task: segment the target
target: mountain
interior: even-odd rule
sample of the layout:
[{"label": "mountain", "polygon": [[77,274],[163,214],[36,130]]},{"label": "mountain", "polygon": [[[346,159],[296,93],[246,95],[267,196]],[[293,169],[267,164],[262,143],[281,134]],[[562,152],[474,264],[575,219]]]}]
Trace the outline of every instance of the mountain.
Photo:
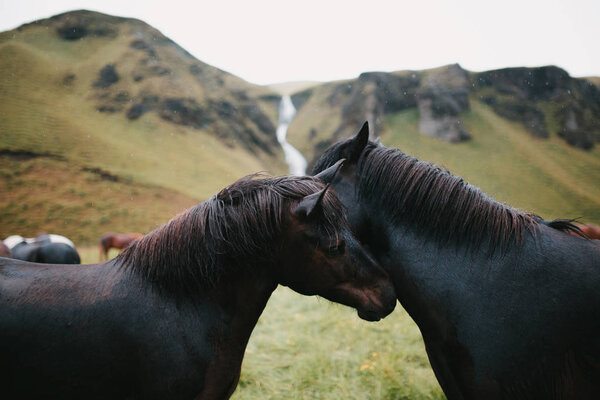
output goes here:
[{"label": "mountain", "polygon": [[581,218],[586,221],[600,222],[600,109],[600,91],[594,78],[585,79],[571,78],[566,71],[553,66],[533,68],[512,68],[474,73],[455,64],[425,71],[369,72],[361,74],[357,79],[326,83],[294,93],[292,100],[298,111],[288,130],[288,141],[302,151],[312,163],[332,142],[354,134],[366,119],[370,122],[372,138],[379,136],[384,144],[399,148],[409,154],[445,167],[498,199],[517,207],[536,212],[547,218],[558,217]]},{"label": "mountain", "polygon": [[199,61],[155,29],[141,21],[78,10],[31,23],[0,34],[0,230],[0,237],[16,234],[31,236],[41,231],[61,233],[80,243],[93,243],[105,231],[149,231],[187,207],[207,198],[242,175],[263,171],[278,175],[288,172],[282,151],[276,139],[277,109],[281,93],[290,93],[298,111],[288,130],[288,140],[312,161],[332,142],[355,133],[365,119],[370,121],[374,136],[410,154],[446,167],[500,200],[547,217],[578,217],[600,224],[600,123],[599,78],[575,79],[557,67],[513,68],[475,73],[454,65],[423,71],[367,72],[352,80],[323,83],[299,82],[260,87]]},{"label": "mountain", "polygon": [[[280,95],[268,88],[254,85],[200,61],[152,27],[138,20],[111,16],[83,10],[66,13],[31,23],[0,34],[0,183],[6,187],[11,195],[0,198],[0,237],[12,234],[32,235],[41,230],[59,230],[84,241],[90,241],[103,230],[146,231],[174,215],[173,203],[188,206],[208,197],[239,177],[259,171],[281,174],[287,171],[283,154],[276,138],[277,107]],[[166,210],[159,217],[154,210],[148,221],[130,216],[115,215],[111,217],[95,207],[106,201],[101,192],[95,194],[101,198],[91,198],[90,180],[103,185],[122,185],[119,191],[160,193],[153,203],[165,203],[154,208]],[[48,222],[57,219],[54,210],[59,208],[75,222],[84,217],[93,228],[82,234],[76,226],[60,227]],[[47,181],[43,205],[26,188]],[[76,193],[90,193],[87,197],[64,198],[60,184]],[[46,179],[45,174],[64,177],[56,181]],[[113,204],[114,209],[125,210],[125,205]],[[106,197],[115,194],[107,187]],[[57,197],[45,196],[54,191]]]}]

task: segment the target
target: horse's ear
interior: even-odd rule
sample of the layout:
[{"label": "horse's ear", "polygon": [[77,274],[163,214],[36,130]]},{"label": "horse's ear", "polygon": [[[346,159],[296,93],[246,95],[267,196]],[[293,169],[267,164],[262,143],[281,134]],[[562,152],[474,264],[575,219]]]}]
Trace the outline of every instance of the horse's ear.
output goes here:
[{"label": "horse's ear", "polygon": [[351,140],[349,150],[348,158],[350,162],[357,162],[362,152],[366,146],[368,142],[369,138],[369,130],[368,121],[365,121],[363,125],[360,130],[355,137]]},{"label": "horse's ear", "polygon": [[329,187],[329,183],[325,188],[320,191],[304,197],[296,206],[293,211],[295,215],[302,217],[309,217],[316,214],[314,213],[321,209],[321,204],[325,194]]},{"label": "horse's ear", "polygon": [[345,159],[343,158],[330,167],[324,170],[315,176],[315,177],[320,179],[326,183],[332,183],[332,182],[343,163],[344,163]]}]

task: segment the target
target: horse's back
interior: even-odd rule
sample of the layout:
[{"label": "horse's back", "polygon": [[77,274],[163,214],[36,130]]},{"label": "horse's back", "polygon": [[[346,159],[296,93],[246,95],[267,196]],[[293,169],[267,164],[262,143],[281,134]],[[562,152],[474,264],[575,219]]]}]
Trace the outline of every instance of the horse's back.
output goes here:
[{"label": "horse's back", "polygon": [[12,248],[12,256],[16,259],[37,263],[58,264],[80,264],[81,260],[79,254],[76,249],[69,244],[61,242],[57,243],[47,240],[42,240],[44,241],[31,243],[23,242],[18,244]]},{"label": "horse's back", "polygon": [[[540,240],[544,265],[548,267],[548,273],[553,273],[561,281],[555,283],[560,287],[571,289],[573,294],[594,293],[600,301],[600,290],[596,290],[600,287],[600,241],[594,240],[573,235],[550,228],[542,229],[544,235]],[[595,304],[600,306],[600,302]]]},{"label": "horse's back", "polygon": [[[5,301],[8,295],[24,301],[22,289],[21,285],[34,285],[39,288],[47,287],[49,288],[61,281],[67,281],[69,276],[73,275],[74,268],[82,268],[79,266],[75,266],[71,264],[57,264],[39,263],[10,258],[12,259],[0,257],[0,302]],[[17,290],[9,290],[14,286],[20,288]],[[38,289],[40,293],[44,290]]]},{"label": "horse's back", "polygon": [[72,241],[66,237],[61,235],[53,234],[49,234],[50,241],[53,243],[63,243],[69,245],[70,247],[74,248],[76,247]]},{"label": "horse's back", "polygon": [[36,253],[36,257],[31,261],[40,263],[63,264],[80,264],[81,262],[80,257],[76,249],[67,243],[48,243],[39,246]]},{"label": "horse's back", "polygon": [[9,280],[18,278],[24,271],[24,269],[37,268],[41,268],[48,266],[44,264],[35,263],[15,258],[10,258],[0,257],[0,284]]},{"label": "horse's back", "polygon": [[[173,301],[163,298],[143,284],[138,277],[126,273],[114,262],[86,265],[60,265],[31,263],[12,259],[0,258],[0,378],[1,392],[9,398],[165,398],[170,395],[155,388],[171,387],[175,398],[186,398],[175,394],[184,387],[187,394],[196,390],[180,383],[182,377],[194,377],[193,382],[202,382],[202,373],[207,367],[206,360],[211,350],[205,343],[209,326],[197,320],[197,315],[188,310],[184,313]],[[211,315],[211,308],[199,305],[195,312]],[[193,333],[182,340],[180,336],[182,327]],[[190,353],[201,357],[201,361],[194,360]]]},{"label": "horse's back", "polygon": [[[456,332],[456,338],[446,342],[438,336],[424,336],[428,353],[442,379],[461,381],[472,395],[463,398],[499,398],[516,399],[545,398],[550,399],[567,398],[600,399],[600,289],[600,242],[574,236],[540,224],[536,235],[528,236],[524,243],[486,265],[487,255],[479,258],[482,265],[473,265],[465,275],[456,273],[456,265],[449,266],[450,276],[469,277],[452,286],[445,278],[442,289],[435,292],[436,302],[432,308],[439,307],[448,318],[443,333]],[[467,260],[476,260],[478,256],[472,255]]]},{"label": "horse's back", "polygon": [[99,242],[102,244],[106,244],[112,241],[116,234],[111,232],[107,232],[101,236]]},{"label": "horse's back", "polygon": [[498,334],[488,331],[489,335],[480,337],[480,345],[485,346],[486,340],[496,345],[486,347],[488,358],[497,368],[494,376],[498,377],[506,397],[512,399],[529,398],[533,392],[540,398],[556,399],[561,398],[600,399],[600,289],[600,242],[585,239],[541,225],[537,236],[527,244],[519,256],[520,261],[510,274],[521,279],[514,282],[512,286],[507,285],[496,288],[502,301],[497,310],[487,308],[491,319],[498,318],[500,322],[494,325]]},{"label": "horse's back", "polygon": [[[111,354],[118,361],[118,354],[125,354],[130,343],[122,336],[113,333],[119,329],[119,321],[115,319],[118,306],[111,304],[111,288],[102,278],[102,274],[93,272],[98,265],[81,266],[44,264],[14,260],[0,259],[0,357],[3,361],[0,366],[0,384],[8,398],[75,398],[80,397],[103,398],[124,398],[123,392],[111,390],[111,385],[106,385],[107,365],[119,376],[123,367],[107,359]],[[89,394],[80,389],[83,381],[87,390],[94,389]],[[121,388],[124,382],[114,381],[112,386]],[[97,372],[96,378],[92,379],[91,365]],[[128,369],[135,370],[135,365],[125,364]],[[105,339],[112,332],[113,342]],[[104,383],[104,387],[96,386],[95,381]]]}]

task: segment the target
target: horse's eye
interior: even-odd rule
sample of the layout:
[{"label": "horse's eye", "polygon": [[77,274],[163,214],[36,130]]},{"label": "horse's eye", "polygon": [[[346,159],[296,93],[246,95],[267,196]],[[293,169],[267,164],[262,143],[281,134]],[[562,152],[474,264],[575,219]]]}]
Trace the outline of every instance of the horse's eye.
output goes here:
[{"label": "horse's eye", "polygon": [[327,251],[328,256],[338,256],[343,254],[345,250],[345,242],[341,241],[335,245],[330,246]]}]

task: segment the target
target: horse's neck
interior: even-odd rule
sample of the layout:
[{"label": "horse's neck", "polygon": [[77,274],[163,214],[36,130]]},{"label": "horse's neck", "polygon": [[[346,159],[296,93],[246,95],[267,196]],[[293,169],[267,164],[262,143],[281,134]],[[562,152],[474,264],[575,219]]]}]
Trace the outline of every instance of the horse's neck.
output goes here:
[{"label": "horse's neck", "polygon": [[[423,331],[438,332],[443,321],[453,321],[468,304],[479,297],[485,298],[489,295],[486,291],[491,279],[505,279],[520,268],[522,252],[517,250],[509,251],[504,255],[496,254],[491,257],[484,245],[481,249],[469,249],[452,245],[440,246],[434,239],[429,240],[421,236],[413,229],[394,223],[392,219],[383,217],[380,221],[380,226],[373,229],[382,231],[388,242],[381,253],[377,254],[377,258],[392,276],[400,302]],[[531,244],[529,251],[536,248],[535,244]]]},{"label": "horse's neck", "polygon": [[460,296],[462,292],[453,290],[450,286],[460,287],[467,278],[468,271],[472,269],[471,261],[456,253],[442,248],[431,242],[425,242],[411,233],[400,229],[391,229],[391,237],[389,253],[384,258],[384,266],[390,273],[395,284],[400,302],[418,324],[427,326],[434,321],[438,322],[440,317],[439,313],[447,314],[448,296]]},{"label": "horse's neck", "polygon": [[208,291],[207,296],[214,299],[217,303],[222,311],[226,316],[225,320],[231,321],[231,327],[235,327],[234,331],[245,332],[249,334],[256,323],[274,289],[277,287],[277,283],[265,275],[252,275],[249,274],[232,279],[223,280],[212,289]]},{"label": "horse's neck", "polygon": [[[537,228],[536,237],[527,232],[523,243],[511,245],[504,253],[497,249],[491,256],[487,247],[469,249],[452,245],[441,246],[433,240],[424,240],[411,230],[389,224],[386,233],[391,239],[388,252],[377,258],[391,274],[395,284],[400,302],[422,329],[427,327],[440,328],[436,324],[443,320],[462,325],[469,314],[472,321],[477,320],[478,330],[488,323],[490,328],[496,323],[488,319],[489,309],[493,309],[500,315],[509,313],[522,302],[528,302],[531,312],[542,306],[536,292],[550,292],[562,298],[577,295],[568,291],[573,287],[595,293],[594,286],[600,285],[600,277],[597,273],[600,260],[600,247],[593,243],[542,225]],[[540,309],[540,314],[547,311]]]},{"label": "horse's neck", "polygon": [[[277,284],[274,280],[267,276],[265,271],[257,271],[245,275],[225,276],[216,283],[214,287],[207,289],[199,288],[193,293],[184,290],[179,294],[175,293],[173,288],[166,290],[156,287],[144,277],[130,270],[122,276],[128,287],[139,288],[143,294],[144,302],[150,304],[164,304],[168,307],[176,309],[176,315],[189,322],[180,326],[190,330],[186,334],[191,337],[200,333],[196,331],[199,326],[212,332],[213,348],[217,349],[219,360],[223,354],[230,358],[239,357],[240,361],[251,333]],[[98,265],[104,265],[109,269],[114,267],[118,271],[123,271],[117,261],[109,261]]]},{"label": "horse's neck", "polygon": [[206,386],[197,398],[204,399],[220,398],[226,395],[222,388],[229,388],[229,396],[237,384],[242,361],[249,338],[277,283],[268,279],[248,278],[222,282],[208,294],[216,301],[216,318],[211,329],[214,333],[212,346],[215,350],[215,354],[211,357],[204,381],[213,383]]}]

